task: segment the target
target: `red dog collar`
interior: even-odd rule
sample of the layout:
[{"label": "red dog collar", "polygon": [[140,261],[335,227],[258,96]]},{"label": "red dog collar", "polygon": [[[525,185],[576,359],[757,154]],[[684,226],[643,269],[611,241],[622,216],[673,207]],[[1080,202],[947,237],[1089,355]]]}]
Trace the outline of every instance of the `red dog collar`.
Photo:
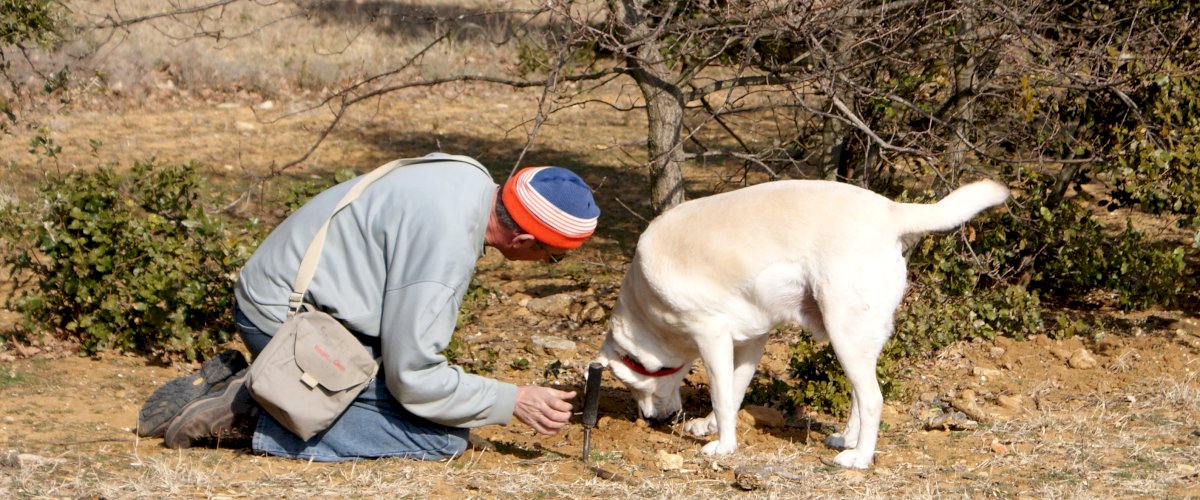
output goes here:
[{"label": "red dog collar", "polygon": [[663,368],[657,371],[652,372],[648,370],[636,360],[625,354],[621,359],[624,364],[635,372],[644,376],[657,377],[662,377],[671,375],[681,370],[683,366],[672,368]]}]

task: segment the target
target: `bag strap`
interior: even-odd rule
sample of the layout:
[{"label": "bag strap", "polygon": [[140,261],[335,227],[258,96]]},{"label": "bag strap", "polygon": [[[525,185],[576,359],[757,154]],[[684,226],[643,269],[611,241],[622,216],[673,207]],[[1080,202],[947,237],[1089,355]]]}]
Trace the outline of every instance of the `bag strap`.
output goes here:
[{"label": "bag strap", "polygon": [[303,298],[315,274],[331,220],[335,215],[361,195],[367,187],[383,176],[399,167],[416,164],[446,161],[458,161],[474,166],[490,176],[490,172],[477,161],[469,157],[458,155],[445,155],[445,156],[399,159],[383,165],[364,175],[355,184],[341,199],[319,229],[307,248],[299,268],[293,290],[289,298],[288,318],[292,317],[300,308],[303,302]]}]

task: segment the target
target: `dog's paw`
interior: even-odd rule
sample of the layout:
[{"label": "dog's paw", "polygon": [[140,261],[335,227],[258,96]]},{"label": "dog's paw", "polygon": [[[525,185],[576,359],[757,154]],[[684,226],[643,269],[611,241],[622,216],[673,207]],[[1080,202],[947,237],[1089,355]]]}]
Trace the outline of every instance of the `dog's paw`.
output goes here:
[{"label": "dog's paw", "polygon": [[824,443],[827,447],[844,450],[855,448],[857,443],[856,442],[852,442],[839,432],[826,437]]},{"label": "dog's paw", "polygon": [[834,463],[845,468],[866,470],[871,466],[873,453],[866,453],[856,449],[849,449],[839,453],[834,459]]},{"label": "dog's paw", "polygon": [[715,415],[711,413],[706,417],[694,419],[685,422],[683,427],[685,431],[695,436],[704,436],[717,432],[717,425]]},{"label": "dog's paw", "polygon": [[737,448],[737,443],[718,439],[719,440],[712,441],[704,445],[701,450],[702,454],[707,456],[720,455],[727,455],[733,453]]}]

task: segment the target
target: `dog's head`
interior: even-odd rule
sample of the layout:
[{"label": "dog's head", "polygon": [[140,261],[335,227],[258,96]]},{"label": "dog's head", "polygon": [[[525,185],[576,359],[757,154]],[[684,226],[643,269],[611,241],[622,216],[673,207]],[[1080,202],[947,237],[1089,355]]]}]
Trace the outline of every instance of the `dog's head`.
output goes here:
[{"label": "dog's head", "polygon": [[[599,362],[609,368],[613,375],[630,389],[637,403],[640,416],[654,425],[661,424],[674,418],[681,410],[680,384],[690,370],[690,361],[677,366],[664,366],[660,359],[651,356],[644,350],[635,351],[642,354],[641,358],[622,345],[639,345],[618,315],[614,316],[612,325],[595,361]],[[626,343],[622,339],[630,339],[632,343]]]}]

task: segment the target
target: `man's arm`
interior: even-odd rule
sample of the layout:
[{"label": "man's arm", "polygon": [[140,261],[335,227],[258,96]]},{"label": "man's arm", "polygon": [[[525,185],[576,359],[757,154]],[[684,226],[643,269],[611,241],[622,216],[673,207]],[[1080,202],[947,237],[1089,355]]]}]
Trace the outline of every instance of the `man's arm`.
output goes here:
[{"label": "man's arm", "polygon": [[392,395],[412,413],[434,422],[457,427],[475,427],[492,424],[507,424],[513,414],[518,392],[515,386],[464,372],[461,367],[450,365],[441,353],[449,343],[455,325],[458,309],[453,289],[439,283],[423,282],[387,292],[384,297],[381,339],[385,380]]}]

